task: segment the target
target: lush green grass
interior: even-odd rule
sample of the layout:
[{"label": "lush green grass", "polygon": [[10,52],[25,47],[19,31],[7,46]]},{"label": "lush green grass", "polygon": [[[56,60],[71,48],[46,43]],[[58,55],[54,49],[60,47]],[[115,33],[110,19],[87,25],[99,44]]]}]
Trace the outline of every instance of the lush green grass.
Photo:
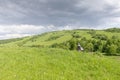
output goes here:
[{"label": "lush green grass", "polygon": [[[72,39],[72,35],[75,34],[77,34],[82,37],[78,38],[76,38],[80,40],[81,38],[85,37],[87,39],[95,39],[93,38],[92,38],[91,34],[87,33],[91,31],[92,30],[64,30],[62,31],[57,31],[45,33],[38,35],[28,37],[17,39],[10,39],[3,41],[5,40],[1,40],[0,42],[0,46],[4,46],[9,47],[7,46],[12,47],[13,47],[17,46],[15,47],[22,46],[37,46],[35,45],[39,46],[38,45],[47,47],[52,45],[56,43],[58,44],[68,41]],[[97,33],[95,34],[103,34],[107,36],[109,38],[111,38],[113,36],[117,36],[118,39],[120,39],[120,33],[116,32],[107,32],[103,30],[93,30]],[[53,37],[58,37],[55,39],[50,39]]]},{"label": "lush green grass", "polygon": [[[119,80],[120,78],[120,56],[104,56],[100,54],[95,54],[79,52],[53,48],[48,48],[49,46],[54,44],[57,43],[62,43],[71,40],[73,34],[76,34],[80,36],[81,37],[76,39],[80,39],[84,37],[89,40],[92,39],[93,39],[91,34],[89,32],[90,30],[69,30],[67,31],[58,31],[46,33],[39,35],[33,36],[17,39],[1,40],[0,43],[0,80]],[[117,35],[117,38],[120,39],[120,33],[114,32],[108,32],[101,30],[95,30],[96,34],[104,34],[109,38],[110,38]],[[44,48],[30,47],[31,46],[35,45],[40,45],[45,46]]]},{"label": "lush green grass", "polygon": [[10,47],[1,47],[0,50],[0,80],[119,80],[120,78],[120,61],[113,58],[109,58],[104,56],[102,56],[86,53],[82,53],[74,51],[70,51],[61,49],[43,48],[38,48],[20,47]]},{"label": "lush green grass", "polygon": [[[39,35],[27,37],[17,40],[18,39],[12,39],[4,41],[0,41],[1,45],[0,46],[17,46],[21,45],[22,46],[26,46],[39,45],[48,46],[52,45],[56,43],[61,43],[71,40],[72,36],[72,34],[75,34],[73,33],[80,35],[81,37],[77,39],[80,39],[84,37],[86,37],[86,39],[93,39],[91,35],[88,33],[90,30],[69,30],[67,31],[58,31],[46,33]],[[111,32],[107,32],[103,30],[95,30],[96,34],[104,34],[109,38],[111,38],[113,36],[117,36],[118,39],[120,39],[120,33],[114,32],[115,33]],[[51,38],[53,37],[57,37],[57,38],[52,40]],[[4,43],[4,44],[1,43],[5,42]],[[6,45],[5,43],[6,41]]]}]

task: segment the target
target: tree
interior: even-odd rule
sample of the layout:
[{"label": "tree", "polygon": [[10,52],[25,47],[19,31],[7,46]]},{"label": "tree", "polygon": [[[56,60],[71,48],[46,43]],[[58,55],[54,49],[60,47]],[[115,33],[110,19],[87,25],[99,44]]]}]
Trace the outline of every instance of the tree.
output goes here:
[{"label": "tree", "polygon": [[103,46],[104,45],[99,45],[98,50],[96,51],[102,52]]},{"label": "tree", "polygon": [[117,50],[117,46],[113,44],[112,45],[108,45],[107,48],[106,53],[109,55],[116,54]]},{"label": "tree", "polygon": [[102,41],[100,40],[94,43],[94,51],[98,51],[102,52],[101,48],[102,49],[103,48]]},{"label": "tree", "polygon": [[92,43],[88,43],[85,48],[87,51],[92,52],[93,52],[93,44]]},{"label": "tree", "polygon": [[120,55],[120,45],[117,49],[117,53],[119,53]]},{"label": "tree", "polygon": [[75,50],[77,47],[76,43],[76,39],[74,38],[69,41],[70,46],[70,50]]}]

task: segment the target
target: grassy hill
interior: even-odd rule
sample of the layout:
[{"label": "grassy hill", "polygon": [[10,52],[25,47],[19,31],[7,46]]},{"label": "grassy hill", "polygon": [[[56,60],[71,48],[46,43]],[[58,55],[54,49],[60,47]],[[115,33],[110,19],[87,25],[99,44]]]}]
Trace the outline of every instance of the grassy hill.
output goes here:
[{"label": "grassy hill", "polygon": [[[115,32],[115,29],[103,30],[86,30],[82,29],[84,30],[71,30],[57,31],[45,33],[38,35],[21,38],[14,39],[2,40],[0,42],[0,80],[119,80],[120,78],[120,57],[119,55],[115,56],[106,56],[97,51],[92,52],[88,51],[80,52],[76,51],[76,49],[72,50],[69,50],[70,42],[74,40],[72,39],[79,41],[82,46],[86,46],[84,48],[89,50],[88,43],[95,42],[100,42],[104,44],[109,42],[109,39],[113,39],[112,45],[113,47],[113,41],[115,45],[115,48],[117,44],[119,47],[120,43],[115,43],[116,39],[118,42],[120,39],[120,35],[119,31]],[[51,46],[56,45],[56,48]],[[109,44],[111,44],[110,40]],[[108,47],[109,48],[112,46]]]},{"label": "grassy hill", "polygon": [[[34,45],[41,46],[49,46],[53,44],[58,43],[58,44],[61,43],[71,40],[71,38],[72,38],[74,34],[80,36],[76,39],[80,39],[85,37],[87,39],[94,39],[91,34],[91,32],[94,34],[98,34],[105,35],[109,38],[112,38],[112,36],[116,36],[119,40],[120,38],[120,33],[116,32],[112,33],[114,32],[110,32],[106,30],[92,30],[84,29],[86,30],[82,29],[84,30],[80,29],[81,30],[77,29],[79,30],[73,30],[57,31],[45,33],[38,35],[28,37],[15,39],[2,40],[0,41],[1,45],[2,46],[6,46],[4,45],[9,46],[13,46],[11,45],[16,46],[14,45],[19,46],[36,46]],[[96,33],[93,33],[94,32]],[[8,44],[5,44],[6,43]]]},{"label": "grassy hill", "polygon": [[[69,30],[57,31],[45,33],[38,35],[31,36],[27,37],[14,39],[2,40],[0,42],[1,43],[0,46],[3,47],[32,47],[47,48],[45,47],[59,48],[71,50],[73,50],[77,49],[78,42],[79,43],[80,43],[82,47],[83,47],[85,52],[96,52],[98,51],[102,53],[113,54],[113,55],[116,54],[120,53],[120,33],[119,31],[120,29],[114,28],[110,29],[104,30],[93,30],[85,29]],[[74,44],[76,45],[71,45]]]},{"label": "grassy hill", "polygon": [[48,48],[36,48],[23,47],[19,48],[0,48],[0,80],[119,80],[120,78],[120,62],[116,60],[120,60],[120,59],[108,58],[109,57],[94,55],[85,53],[81,53],[76,51],[72,51],[60,49]]}]

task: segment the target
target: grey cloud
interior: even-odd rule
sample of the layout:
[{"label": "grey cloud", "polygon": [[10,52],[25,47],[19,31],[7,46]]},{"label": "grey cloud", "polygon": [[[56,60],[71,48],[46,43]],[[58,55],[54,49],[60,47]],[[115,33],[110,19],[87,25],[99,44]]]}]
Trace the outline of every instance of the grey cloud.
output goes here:
[{"label": "grey cloud", "polygon": [[37,34],[50,31],[61,30],[67,29],[94,28],[100,29],[104,28],[113,27],[120,27],[120,4],[119,0],[0,0],[0,39],[13,38],[17,37],[28,36],[33,34]]},{"label": "grey cloud", "polygon": [[[113,12],[119,7],[117,6],[111,2],[107,0],[4,0],[0,0],[0,24],[22,24],[39,25],[52,25],[50,24],[57,26],[73,25],[80,26],[90,26],[92,27],[100,25],[103,23],[103,19],[105,18],[112,17],[120,17],[119,14],[120,12]],[[112,0],[110,1],[114,1],[113,3],[117,1],[119,0]]]}]

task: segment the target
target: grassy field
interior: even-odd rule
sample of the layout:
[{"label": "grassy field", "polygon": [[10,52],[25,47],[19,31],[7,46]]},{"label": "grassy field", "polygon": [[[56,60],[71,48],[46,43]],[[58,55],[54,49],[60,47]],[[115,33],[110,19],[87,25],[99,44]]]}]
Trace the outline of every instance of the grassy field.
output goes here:
[{"label": "grassy field", "polygon": [[27,47],[13,48],[7,48],[3,47],[5,48],[0,48],[0,80],[119,80],[120,78],[120,63],[118,59],[102,56],[94,55],[94,54],[75,52],[77,51],[72,51],[60,49],[46,48],[31,48]]},{"label": "grassy field", "polygon": [[[89,39],[93,39],[91,35],[88,33],[90,30],[69,30],[67,31],[56,31],[33,36],[15,39],[3,40],[0,41],[0,80],[119,80],[120,78],[120,56],[107,56],[99,54],[94,54],[96,53],[91,54],[91,52],[78,52],[75,50],[72,51],[64,49],[56,48],[52,48],[48,47],[56,43],[62,43],[68,41],[72,38],[72,36],[74,33],[80,35],[80,38],[76,38],[79,39],[86,37],[89,41]],[[120,39],[120,33],[114,32],[108,32],[101,30],[96,30],[96,34],[104,34],[110,38],[117,35],[117,38]],[[39,46],[37,47],[31,47],[33,46]]]},{"label": "grassy field", "polygon": [[[77,39],[80,39],[84,37],[87,39],[93,39],[91,35],[88,33],[90,30],[69,30],[67,31],[57,31],[46,33],[39,35],[27,37],[18,39],[19,40],[14,39],[10,41],[8,40],[10,42],[5,41],[7,42],[4,44],[2,44],[1,40],[0,42],[1,42],[0,46],[8,46],[6,47],[11,46],[9,47],[14,46],[12,47],[16,46],[16,47],[20,45],[21,46],[31,46],[36,45],[49,46],[56,43],[62,43],[66,41],[68,41],[72,38],[72,34],[75,33],[76,33],[82,37]],[[108,32],[101,30],[96,30],[96,34],[106,34],[104,35],[108,36],[108,38],[112,38],[110,37],[115,36],[117,35],[117,39],[118,37],[120,40],[120,33],[117,33],[113,32],[115,33],[109,32]],[[52,38],[54,39],[51,39]]]}]

